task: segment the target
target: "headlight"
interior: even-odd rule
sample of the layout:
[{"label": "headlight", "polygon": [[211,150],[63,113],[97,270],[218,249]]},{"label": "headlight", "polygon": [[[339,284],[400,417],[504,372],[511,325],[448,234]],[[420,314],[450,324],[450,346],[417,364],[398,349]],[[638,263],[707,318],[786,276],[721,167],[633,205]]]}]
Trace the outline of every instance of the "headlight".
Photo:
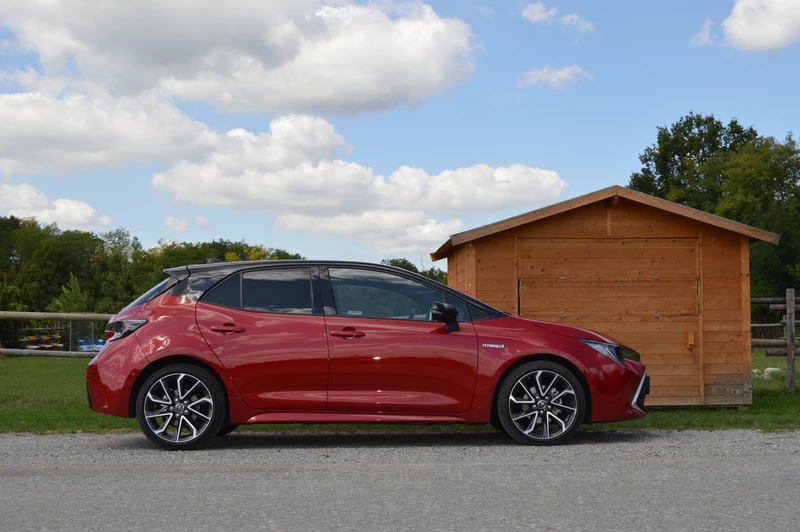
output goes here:
[{"label": "headlight", "polygon": [[639,361],[640,357],[638,353],[628,348],[617,344],[581,339],[580,341],[593,349],[599,353],[623,365],[623,359],[627,359]]}]

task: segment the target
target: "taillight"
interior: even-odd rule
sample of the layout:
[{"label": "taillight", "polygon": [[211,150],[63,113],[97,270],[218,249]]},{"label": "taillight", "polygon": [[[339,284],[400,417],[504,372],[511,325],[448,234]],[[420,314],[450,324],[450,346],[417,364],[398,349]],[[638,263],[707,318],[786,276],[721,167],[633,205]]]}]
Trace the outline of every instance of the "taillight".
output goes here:
[{"label": "taillight", "polygon": [[147,323],[147,320],[120,320],[122,321],[110,322],[107,326],[104,333],[105,342],[109,342],[114,341],[129,335],[146,323]]}]

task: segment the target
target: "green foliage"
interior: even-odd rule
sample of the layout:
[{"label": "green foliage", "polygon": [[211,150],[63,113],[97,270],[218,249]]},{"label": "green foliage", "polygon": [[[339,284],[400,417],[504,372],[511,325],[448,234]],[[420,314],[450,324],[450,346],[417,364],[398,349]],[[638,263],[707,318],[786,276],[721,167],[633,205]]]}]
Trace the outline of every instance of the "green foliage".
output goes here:
[{"label": "green foliage", "polygon": [[27,307],[20,302],[19,289],[12,285],[8,285],[4,282],[0,282],[0,310],[9,311],[25,311]]},{"label": "green foliage", "polygon": [[72,312],[87,312],[90,307],[89,296],[88,292],[81,290],[78,280],[74,275],[70,274],[70,278],[68,284],[62,287],[62,294],[56,297],[47,308],[48,311],[53,312],[67,313]]},{"label": "green foliage", "polygon": [[[224,240],[196,243],[162,241],[151,249],[144,249],[139,240],[123,228],[99,234],[81,231],[62,231],[54,224],[44,226],[31,219],[11,217],[0,217],[0,304],[4,310],[57,311],[83,311],[113,314],[165,278],[164,269],[194,263],[205,263],[208,258],[239,260],[303,259],[302,255],[290,253],[286,250]],[[12,342],[13,330],[0,329],[1,341]]]},{"label": "green foliage", "polygon": [[751,291],[754,297],[781,295],[787,287],[794,286],[800,279],[800,149],[791,134],[782,142],[770,137],[760,136],[754,128],[742,126],[734,119],[726,126],[713,117],[691,113],[668,128],[659,126],[656,143],[648,147],[639,157],[643,166],[640,171],[632,173],[628,187],[750,225],[781,234],[780,246],[757,242],[751,246]]},{"label": "green foliage", "polygon": [[403,258],[392,258],[390,259],[382,259],[381,264],[393,266],[422,275],[443,284],[447,285],[447,272],[433,266],[428,269],[419,270],[410,260]]}]

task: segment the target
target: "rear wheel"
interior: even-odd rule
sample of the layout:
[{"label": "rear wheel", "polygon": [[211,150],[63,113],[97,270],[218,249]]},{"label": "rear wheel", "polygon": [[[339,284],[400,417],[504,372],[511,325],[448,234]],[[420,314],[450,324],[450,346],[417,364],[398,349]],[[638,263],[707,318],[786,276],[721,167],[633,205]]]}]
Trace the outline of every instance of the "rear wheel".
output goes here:
[{"label": "rear wheel", "polygon": [[564,442],[573,436],[580,426],[585,410],[585,399],[582,387],[574,374],[568,369],[556,363],[545,361],[534,361],[522,365],[507,376],[501,384],[497,405],[497,415],[505,431],[518,442],[531,445],[551,445]]},{"label": "rear wheel", "polygon": [[200,448],[206,445],[210,439],[218,434],[224,422],[224,414],[227,410],[225,395],[215,378],[204,369],[188,364],[176,364],[159,369],[145,381],[138,395],[136,406],[138,422],[143,432],[156,445],[169,450],[187,450]]}]

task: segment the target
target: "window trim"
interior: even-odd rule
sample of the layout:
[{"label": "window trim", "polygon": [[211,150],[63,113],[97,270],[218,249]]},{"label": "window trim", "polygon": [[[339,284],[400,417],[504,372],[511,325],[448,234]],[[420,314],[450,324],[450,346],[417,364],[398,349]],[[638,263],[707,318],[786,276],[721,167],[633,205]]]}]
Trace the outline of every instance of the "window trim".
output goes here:
[{"label": "window trim", "polygon": [[323,286],[322,295],[325,308],[325,316],[356,319],[376,319],[397,322],[424,323],[434,323],[426,321],[370,316],[356,316],[339,314],[335,296],[330,275],[329,268],[359,270],[382,273],[388,275],[394,275],[419,284],[442,294],[444,303],[449,303],[451,298],[459,300],[468,311],[468,320],[459,323],[469,323],[473,322],[470,310],[470,303],[449,293],[445,288],[450,288],[438,283],[430,283],[422,280],[412,272],[408,272],[410,276],[400,272],[363,266],[339,265],[326,265],[319,268]]},{"label": "window trim", "polygon": [[[199,300],[205,302],[208,295],[212,293],[216,288],[234,276],[239,276],[240,306],[234,307],[211,302],[207,302],[207,304],[225,308],[230,308],[244,312],[275,315],[308,316],[318,316],[323,315],[323,311],[321,303],[320,289],[319,266],[309,264],[307,265],[288,265],[260,267],[239,269],[229,275],[218,281],[215,285],[205,292]],[[300,314],[276,312],[248,309],[244,305],[244,274],[265,271],[280,271],[283,270],[307,270],[309,274],[311,305],[311,313],[307,314]]]}]

